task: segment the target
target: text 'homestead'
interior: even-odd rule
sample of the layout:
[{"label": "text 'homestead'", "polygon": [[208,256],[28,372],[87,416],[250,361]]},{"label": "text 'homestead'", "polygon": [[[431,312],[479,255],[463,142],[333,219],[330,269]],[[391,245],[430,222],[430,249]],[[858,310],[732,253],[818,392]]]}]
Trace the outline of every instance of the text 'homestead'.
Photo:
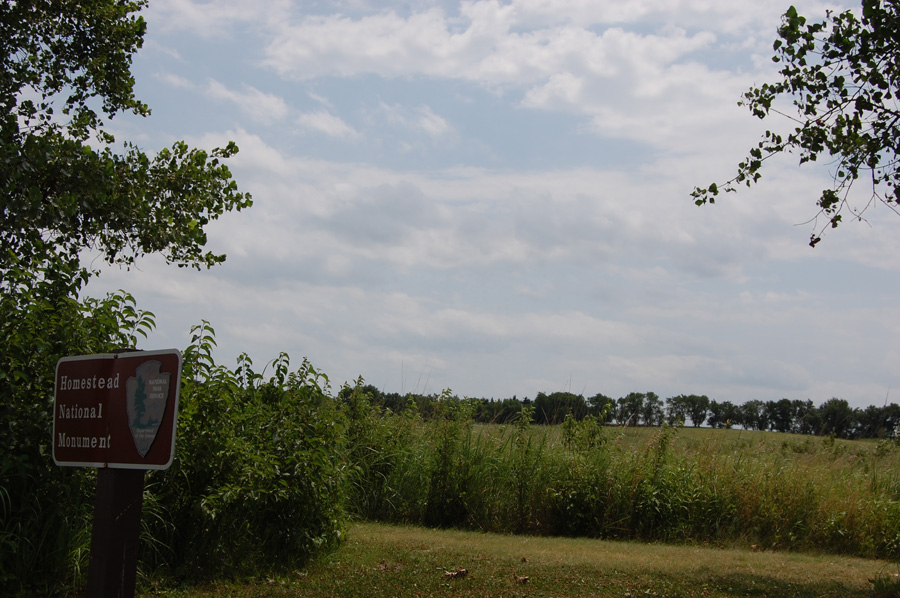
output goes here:
[{"label": "text 'homestead'", "polygon": [[53,431],[53,458],[56,465],[149,469],[166,469],[173,458],[182,358],[179,350],[171,350],[65,357],[57,362]]}]

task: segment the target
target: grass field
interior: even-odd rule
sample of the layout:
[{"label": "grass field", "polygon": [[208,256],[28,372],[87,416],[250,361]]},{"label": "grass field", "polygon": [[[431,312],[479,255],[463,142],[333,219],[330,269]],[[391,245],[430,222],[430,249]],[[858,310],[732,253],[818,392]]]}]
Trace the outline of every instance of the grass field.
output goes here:
[{"label": "grass field", "polygon": [[[342,545],[302,570],[278,577],[237,581],[226,573],[211,585],[145,592],[145,596],[164,595],[182,598],[264,597],[471,596],[717,597],[758,596],[900,598],[897,561],[863,557],[893,557],[899,536],[894,517],[900,493],[900,445],[893,441],[857,441],[764,432],[683,428],[671,429],[603,427],[601,443],[590,443],[590,428],[472,425],[460,419],[427,424],[419,420],[364,418],[356,436],[358,489],[374,508],[368,523],[354,523]],[[431,516],[453,515],[431,526],[451,525],[452,531],[417,526]],[[519,513],[523,513],[524,535],[511,535]]]},{"label": "grass field", "polygon": [[766,550],[822,552],[871,558],[900,559],[900,445],[894,440],[848,441],[834,438],[739,430],[600,426],[586,420],[554,426],[476,425],[454,415],[425,422],[405,417],[364,415],[354,420],[350,437],[351,511],[356,519],[384,523],[450,527],[486,532],[610,539],[740,548],[754,543]]},{"label": "grass field", "polygon": [[[143,597],[162,595],[184,598],[260,598],[264,597],[341,598],[378,596],[531,597],[602,597],[635,598],[640,596],[729,598],[738,596],[818,598],[886,597],[899,595],[896,581],[877,594],[871,579],[889,580],[897,570],[896,563],[844,557],[732,549],[551,538],[512,536],[370,524],[355,524],[341,548],[301,571],[282,578],[224,583],[188,589],[144,591]],[[468,570],[467,575],[447,576],[461,568]]]}]

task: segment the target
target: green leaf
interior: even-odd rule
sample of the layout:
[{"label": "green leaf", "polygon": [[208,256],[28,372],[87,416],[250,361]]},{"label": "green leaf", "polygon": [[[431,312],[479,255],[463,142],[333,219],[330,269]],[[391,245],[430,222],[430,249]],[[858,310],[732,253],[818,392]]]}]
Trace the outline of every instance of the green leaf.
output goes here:
[{"label": "green leaf", "polygon": [[[851,9],[836,13],[827,10],[823,22],[809,22],[792,6],[785,11],[777,38],[773,43],[774,61],[781,63],[780,80],[764,83],[745,92],[740,103],[759,119],[777,116],[790,133],[783,136],[772,128],[766,131],[761,142],[748,152],[748,157],[739,163],[735,176],[724,184],[727,190],[734,190],[734,183],[755,184],[760,180],[763,167],[769,157],[783,153],[798,153],[800,165],[821,161],[839,164],[832,188],[823,190],[815,204],[829,215],[828,223],[833,229],[843,221],[839,212],[850,209],[858,220],[875,201],[894,204],[900,177],[900,118],[893,100],[900,92],[900,46],[895,42],[900,36],[900,3],[864,0],[862,21]],[[850,201],[858,195],[848,193],[854,182],[864,178],[871,180],[871,193],[856,206]],[[793,106],[794,114],[772,108],[776,102]],[[706,203],[706,195],[691,194],[698,205]],[[813,246],[822,235],[812,234]]]}]

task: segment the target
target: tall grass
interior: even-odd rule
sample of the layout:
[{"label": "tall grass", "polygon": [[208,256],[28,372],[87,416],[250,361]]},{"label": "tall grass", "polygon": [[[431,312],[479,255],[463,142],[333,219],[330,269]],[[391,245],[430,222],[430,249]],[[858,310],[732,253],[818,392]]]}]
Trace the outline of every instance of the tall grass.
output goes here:
[{"label": "tall grass", "polygon": [[900,559],[900,447],[890,441],[853,442],[761,432],[672,428],[613,428],[600,426],[601,418],[569,419],[560,427],[533,426],[528,412],[512,425],[475,425],[466,401],[440,400],[433,418],[426,421],[412,415],[381,414],[369,405],[365,420],[356,419],[357,437],[367,441],[349,454],[352,469],[359,472],[349,496],[351,512],[361,519],[392,523],[407,523],[497,532],[590,537],[841,553],[869,557]]},{"label": "tall grass", "polygon": [[[41,580],[54,577],[60,587],[75,587],[86,570],[89,553],[91,522],[91,483],[95,477],[92,471],[85,472],[46,467],[42,477],[29,472],[6,470],[0,476],[0,561],[0,589],[8,588],[12,591],[29,585],[29,580]],[[7,488],[15,488],[17,494],[11,494]]]}]

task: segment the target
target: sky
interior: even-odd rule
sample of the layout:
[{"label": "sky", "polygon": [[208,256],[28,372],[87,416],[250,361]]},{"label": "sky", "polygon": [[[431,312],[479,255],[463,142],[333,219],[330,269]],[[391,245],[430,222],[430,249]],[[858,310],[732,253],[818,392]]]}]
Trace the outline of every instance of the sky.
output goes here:
[{"label": "sky", "polygon": [[[689,197],[693,187],[726,180],[766,129],[788,131],[791,121],[777,116],[761,121],[737,104],[743,91],[776,78],[771,49],[786,1],[729,2],[704,0],[479,0],[464,2],[153,0],[143,12],[149,30],[133,64],[137,96],[152,108],[151,117],[116,116],[111,131],[151,153],[180,140],[209,149],[235,140],[241,152],[228,162],[240,189],[253,195],[253,208],[224,216],[208,227],[210,251],[227,253],[225,264],[202,271],[167,266],[160,257],[145,257],[131,271],[108,267],[86,290],[95,297],[122,287],[156,317],[157,327],[140,349],[186,348],[193,326],[207,320],[216,331],[216,361],[230,367],[246,352],[260,371],[283,351],[297,368],[305,357],[328,377],[333,391],[360,378],[386,392],[441,393],[498,399],[561,391],[618,398],[632,392],[706,395],[717,401],[846,399],[855,408],[900,401],[900,217],[879,204],[828,234],[813,250],[807,242],[823,225],[814,202],[833,174],[833,165],[802,166],[790,155],[767,162],[760,184],[700,208]],[[798,0],[799,13],[817,18],[842,5]]]}]

